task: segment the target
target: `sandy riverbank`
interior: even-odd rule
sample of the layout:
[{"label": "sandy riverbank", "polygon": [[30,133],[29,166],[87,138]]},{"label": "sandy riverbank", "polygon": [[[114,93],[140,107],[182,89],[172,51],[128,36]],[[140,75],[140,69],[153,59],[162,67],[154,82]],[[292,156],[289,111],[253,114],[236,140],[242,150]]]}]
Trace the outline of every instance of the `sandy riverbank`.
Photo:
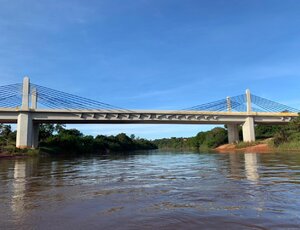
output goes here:
[{"label": "sandy riverbank", "polygon": [[232,144],[228,144],[222,145],[214,149],[218,152],[239,152],[244,152],[249,153],[253,152],[258,153],[267,153],[274,152],[274,149],[271,147],[266,143],[261,143],[251,146],[244,147],[240,148],[236,146],[238,145]]}]

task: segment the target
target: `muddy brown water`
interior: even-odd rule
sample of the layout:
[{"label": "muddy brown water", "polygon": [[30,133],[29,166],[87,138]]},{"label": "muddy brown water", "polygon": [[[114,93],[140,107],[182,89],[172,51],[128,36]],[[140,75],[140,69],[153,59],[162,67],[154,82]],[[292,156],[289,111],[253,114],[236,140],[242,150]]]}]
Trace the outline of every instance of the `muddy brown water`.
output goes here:
[{"label": "muddy brown water", "polygon": [[55,158],[51,157],[18,159],[0,159],[0,229],[136,229],[300,229],[300,153],[271,153],[266,154],[246,153],[229,154],[149,151],[126,156],[103,157],[95,156],[75,158]]}]

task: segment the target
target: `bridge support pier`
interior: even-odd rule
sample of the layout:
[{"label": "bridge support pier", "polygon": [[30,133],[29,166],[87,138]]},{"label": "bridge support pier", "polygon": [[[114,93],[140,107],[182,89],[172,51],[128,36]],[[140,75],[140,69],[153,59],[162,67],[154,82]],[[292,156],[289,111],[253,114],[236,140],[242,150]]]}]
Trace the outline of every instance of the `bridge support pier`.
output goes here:
[{"label": "bridge support pier", "polygon": [[[254,117],[250,116],[248,116],[247,118],[246,116],[245,122],[243,125],[243,141],[246,142],[254,142],[255,140],[255,130],[254,121]],[[251,95],[249,88],[248,90],[246,90],[247,109],[247,111],[248,115],[249,114],[252,112],[252,108]]]},{"label": "bridge support pier", "polygon": [[39,124],[37,123],[33,123],[32,119],[31,118],[30,113],[26,112],[23,112],[18,115],[17,132],[16,143],[16,147],[21,149],[30,148],[36,148],[38,147],[39,129]]},{"label": "bridge support pier", "polygon": [[230,144],[234,143],[239,142],[239,125],[237,124],[227,124],[228,136],[228,143]]},{"label": "bridge support pier", "polygon": [[29,112],[21,112],[18,116],[17,130],[16,145],[17,148],[21,148],[22,149],[26,148],[30,148],[32,147],[32,143],[33,125],[32,120]]},{"label": "bridge support pier", "polygon": [[30,97],[29,99],[30,91],[30,82],[28,77],[24,77],[23,81],[22,98],[22,103],[21,110],[18,116],[17,123],[17,128],[16,147],[21,149],[28,148],[36,148],[38,145],[39,125],[38,123],[34,123],[32,119],[31,111],[34,111],[37,107],[37,95],[36,90],[33,90],[31,97],[31,108],[29,108],[30,102]]},{"label": "bridge support pier", "polygon": [[252,117],[247,117],[245,121],[245,122],[242,127],[243,131],[243,141],[246,142],[254,142],[255,140],[255,133],[254,118]]}]

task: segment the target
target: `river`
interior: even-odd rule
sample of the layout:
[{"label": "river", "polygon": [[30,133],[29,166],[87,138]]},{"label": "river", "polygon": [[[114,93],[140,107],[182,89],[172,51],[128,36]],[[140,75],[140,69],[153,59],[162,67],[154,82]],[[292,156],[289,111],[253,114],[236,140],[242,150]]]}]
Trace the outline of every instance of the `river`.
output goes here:
[{"label": "river", "polygon": [[184,229],[300,229],[300,153],[289,153],[259,154],[253,153],[241,154],[174,152],[150,151],[127,156],[99,157],[99,156],[63,158],[44,157],[20,159],[0,159],[0,229]]}]

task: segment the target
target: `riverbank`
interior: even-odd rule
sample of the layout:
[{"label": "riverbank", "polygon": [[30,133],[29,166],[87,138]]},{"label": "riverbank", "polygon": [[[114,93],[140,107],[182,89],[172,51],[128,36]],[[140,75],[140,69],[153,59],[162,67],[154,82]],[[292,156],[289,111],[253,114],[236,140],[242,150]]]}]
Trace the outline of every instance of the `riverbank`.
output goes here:
[{"label": "riverbank", "polygon": [[214,151],[222,153],[240,152],[245,153],[272,153],[285,151],[286,152],[300,152],[300,147],[299,142],[292,141],[290,142],[285,142],[280,145],[276,146],[275,147],[273,138],[269,138],[267,139],[258,141],[250,143],[241,142],[237,144],[226,144],[219,146],[216,148],[214,148]]},{"label": "riverbank", "polygon": [[32,156],[37,156],[39,154],[40,150],[38,149],[20,149],[13,147],[15,148],[9,148],[9,151],[3,150],[3,148],[0,152],[0,159],[9,158],[22,158]]},{"label": "riverbank", "polygon": [[259,153],[271,153],[275,152],[275,149],[270,146],[269,144],[265,143],[260,143],[258,144],[252,145],[250,146],[240,147],[236,144],[228,144],[222,145],[214,149],[216,151],[222,153],[227,152],[225,153],[235,152],[239,152],[252,153],[250,152]]}]

